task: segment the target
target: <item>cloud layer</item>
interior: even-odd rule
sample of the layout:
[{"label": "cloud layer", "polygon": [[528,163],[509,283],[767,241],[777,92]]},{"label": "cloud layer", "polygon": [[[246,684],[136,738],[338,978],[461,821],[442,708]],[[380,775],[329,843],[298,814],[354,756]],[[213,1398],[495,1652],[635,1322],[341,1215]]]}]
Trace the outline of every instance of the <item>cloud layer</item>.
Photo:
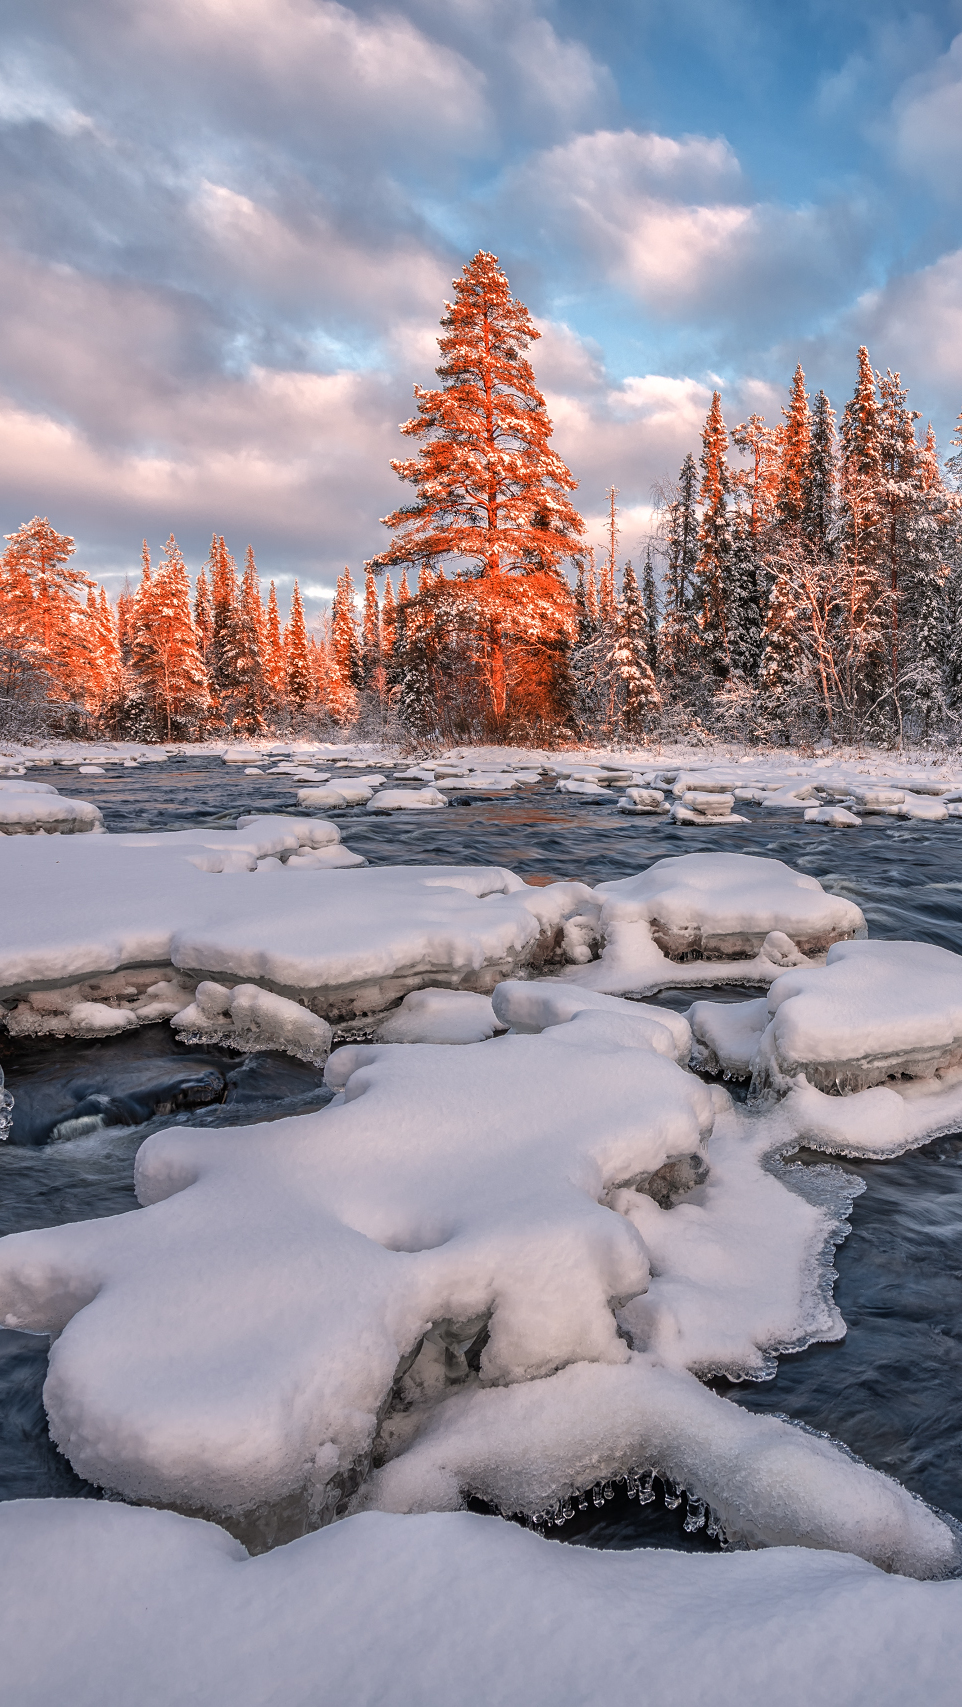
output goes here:
[{"label": "cloud layer", "polygon": [[[853,5],[844,36],[825,27],[825,52],[795,63],[793,107],[778,80],[796,18],[779,35],[763,2],[701,9],[685,0],[694,56],[683,79],[660,11],[626,4],[579,22],[579,9],[525,0],[409,0],[395,7],[323,0],[87,0],[15,0],[0,50],[0,437],[4,532],[38,511],[77,536],[86,566],[112,577],[135,565],[144,533],[158,546],[173,528],[195,566],[215,528],[241,552],[250,538],[263,572],[325,589],[346,561],[355,567],[380,544],[378,520],[399,498],[390,463],[415,382],[431,381],[438,317],[453,274],[479,245],[495,249],[544,332],[533,359],[592,529],[600,526],[607,485],[620,487],[625,551],[635,550],[649,522],[652,485],[696,445],[712,388],[721,384],[730,421],[756,407],[776,414],[797,356],[840,403],[853,375],[855,344],[867,339],[878,364],[899,367],[944,433],[962,403],[962,259],[950,213],[958,191],[962,35],[952,39],[952,7],[916,28],[876,7]],[[750,91],[730,37],[737,23],[755,68]],[[708,90],[707,65],[730,104]],[[812,169],[799,183],[807,136]],[[705,92],[693,102],[694,64]]]}]

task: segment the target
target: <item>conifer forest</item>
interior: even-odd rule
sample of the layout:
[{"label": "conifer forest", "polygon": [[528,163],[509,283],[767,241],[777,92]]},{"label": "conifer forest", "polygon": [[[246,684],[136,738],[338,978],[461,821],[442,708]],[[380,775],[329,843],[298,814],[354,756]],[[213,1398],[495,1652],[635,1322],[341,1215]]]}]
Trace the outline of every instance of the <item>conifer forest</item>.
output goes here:
[{"label": "conifer forest", "polygon": [[624,540],[613,484],[605,548],[591,548],[575,500],[579,480],[552,445],[552,427],[529,354],[540,335],[494,256],[481,250],[463,269],[442,319],[436,387],[415,386],[416,412],[401,428],[414,453],[392,463],[409,496],[384,522],[390,543],[361,567],[343,569],[328,614],[308,627],[297,581],[283,622],[273,581],[265,592],[250,545],[241,570],[220,533],[193,579],[172,534],[158,559],[144,543],[140,579],[111,604],[102,584],[72,565],[74,539],[37,516],[8,536],[0,567],[0,734],[62,733],[150,741],[342,731],[415,745],[472,741],[634,744],[654,737],[810,744],[824,738],[892,745],[957,743],[962,725],[962,431],[943,458],[896,371],[876,369],[866,347],[856,352],[854,394],[838,408],[796,366],[782,420],[726,421],[720,392],[713,396],[700,441],[658,485],[648,538]]}]

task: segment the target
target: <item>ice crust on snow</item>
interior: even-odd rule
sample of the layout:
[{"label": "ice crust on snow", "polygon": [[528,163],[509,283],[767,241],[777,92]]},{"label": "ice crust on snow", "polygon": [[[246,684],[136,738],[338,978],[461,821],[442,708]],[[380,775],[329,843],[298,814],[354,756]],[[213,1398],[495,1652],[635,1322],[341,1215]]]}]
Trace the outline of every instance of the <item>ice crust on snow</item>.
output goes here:
[{"label": "ice crust on snow", "polygon": [[[319,1707],[319,1703],[390,1703],[392,1707],[492,1707],[556,1707],[557,1703],[666,1707],[709,1700],[721,1707],[804,1707],[822,1702],[897,1707],[915,1699],[931,1707],[956,1707],[962,1583],[921,1583],[886,1574],[849,1555],[790,1548],[698,1558],[656,1549],[602,1552],[549,1544],[522,1529],[465,1512],[410,1517],[365,1513],[253,1560],[222,1530],[180,1516],[88,1500],[13,1501],[0,1508],[0,1617],[9,1695],[19,1706],[162,1707],[188,1700],[202,1707]],[[452,1631],[483,1630],[467,1665],[452,1659]]]},{"label": "ice crust on snow", "polygon": [[330,1052],[333,1031],[328,1023],[300,1004],[250,984],[239,984],[230,989],[211,981],[202,981],[197,986],[192,1003],[172,1016],[171,1023],[186,1042],[219,1043],[246,1053],[262,1050],[278,1050],[315,1065],[322,1065]]}]

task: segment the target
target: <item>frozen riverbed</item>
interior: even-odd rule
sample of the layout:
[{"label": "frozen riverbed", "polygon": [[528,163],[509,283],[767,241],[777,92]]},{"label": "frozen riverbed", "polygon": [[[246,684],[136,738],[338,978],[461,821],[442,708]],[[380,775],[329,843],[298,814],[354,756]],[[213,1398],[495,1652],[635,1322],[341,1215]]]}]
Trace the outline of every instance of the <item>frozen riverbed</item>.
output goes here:
[{"label": "frozen riverbed", "polygon": [[[852,1204],[852,1233],[838,1251],[836,1300],[849,1327],[847,1338],[781,1357],[773,1382],[715,1382],[716,1389],[756,1412],[786,1414],[830,1435],[943,1511],[962,1517],[962,1491],[954,1423],[962,1393],[962,1366],[955,1354],[962,1174],[955,1141],[950,1135],[894,1161],[833,1163],[806,1155],[785,1170],[803,1201],[846,1201],[846,1183],[869,1186]],[[772,812],[746,801],[739,824],[692,825],[618,811],[615,791],[598,796],[563,793],[546,779],[499,792],[448,789],[445,810],[375,815],[360,806],[327,812],[345,843],[375,865],[504,866],[536,885],[559,879],[595,885],[629,877],[668,855],[722,850],[781,860],[861,908],[873,938],[910,938],[958,952],[962,946],[957,822],[878,816],[850,835],[804,819],[804,805]],[[164,1025],[110,1041],[4,1040],[0,1052],[24,1127],[1,1153],[6,1231],[121,1213],[134,1206],[131,1181],[133,1154],[148,1133],[175,1124],[202,1128],[302,1112],[330,1101],[319,1071],[270,1053],[257,1057],[259,1080],[228,1050],[182,1043]],[[189,757],[104,777],[81,776],[59,766],[53,778],[63,793],[82,795],[100,808],[108,832],[157,829],[167,811],[169,827],[228,828],[243,814],[297,815],[296,792],[287,776],[248,776],[214,758]],[[46,1341],[9,1330],[0,1341],[7,1427],[0,1439],[0,1489],[6,1498],[95,1494],[48,1441],[40,1401]],[[654,1499],[644,1506],[618,1488],[598,1505],[590,1494],[552,1533],[596,1547],[717,1547],[703,1527],[685,1534],[686,1500],[673,1504],[672,1482],[654,1481]],[[75,1085],[88,1082],[104,1095],[128,1099],[134,1124],[62,1143],[42,1143],[76,1104]],[[758,988],[699,988],[689,967],[683,991],[661,990],[652,1003],[681,1013],[696,999],[758,999]],[[475,1510],[495,1509],[504,1500],[475,1498]],[[58,1086],[69,1081],[72,1093],[58,1102]],[[205,1076],[223,1089],[208,1097]]]}]

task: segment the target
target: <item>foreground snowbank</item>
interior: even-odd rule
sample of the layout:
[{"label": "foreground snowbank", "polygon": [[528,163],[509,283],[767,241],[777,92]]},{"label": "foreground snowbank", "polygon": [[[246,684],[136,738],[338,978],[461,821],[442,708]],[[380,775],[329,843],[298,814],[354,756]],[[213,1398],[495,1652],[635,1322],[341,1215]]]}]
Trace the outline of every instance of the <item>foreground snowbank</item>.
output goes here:
[{"label": "foreground snowbank", "polygon": [[951,1707],[957,1702],[962,1583],[917,1583],[885,1575],[853,1557],[793,1549],[699,1558],[659,1551],[599,1552],[553,1544],[499,1521],[464,1513],[413,1517],[361,1515],[254,1560],[219,1529],[170,1514],[86,1501],[9,1503],[0,1510],[0,1621],[9,1699],[24,1707],[69,1701],[76,1707],[165,1707],[188,1699],[202,1707],[313,1707],[389,1703],[394,1707],[589,1707],[684,1707],[708,1700],[723,1707],[806,1707],[831,1700],[849,1707],[901,1707],[910,1700]]}]

